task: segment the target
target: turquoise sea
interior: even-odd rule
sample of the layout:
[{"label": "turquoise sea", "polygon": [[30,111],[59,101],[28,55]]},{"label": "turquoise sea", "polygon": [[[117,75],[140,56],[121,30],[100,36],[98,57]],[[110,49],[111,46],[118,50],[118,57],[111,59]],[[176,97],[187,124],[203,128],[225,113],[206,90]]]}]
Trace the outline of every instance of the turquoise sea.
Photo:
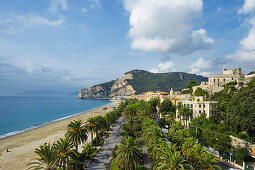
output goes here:
[{"label": "turquoise sea", "polygon": [[0,97],[0,138],[2,138],[13,135],[47,124],[69,117],[97,108],[110,103],[110,100],[98,100],[78,99],[75,97]]}]

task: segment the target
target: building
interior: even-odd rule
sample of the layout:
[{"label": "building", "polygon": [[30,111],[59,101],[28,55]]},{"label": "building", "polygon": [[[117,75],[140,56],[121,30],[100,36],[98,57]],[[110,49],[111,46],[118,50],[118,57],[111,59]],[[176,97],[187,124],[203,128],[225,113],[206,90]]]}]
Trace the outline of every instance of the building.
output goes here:
[{"label": "building", "polygon": [[223,69],[223,74],[221,75],[215,75],[208,78],[208,82],[200,82],[202,83],[198,86],[194,86],[193,89],[193,94],[197,88],[200,88],[206,91],[210,94],[214,94],[224,89],[225,85],[231,82],[237,82],[237,85],[236,85],[238,88],[238,83],[242,83],[241,82],[245,85],[253,78],[255,77],[255,74],[250,75],[242,74],[242,72],[241,68],[238,68],[234,69]]},{"label": "building", "polygon": [[[211,116],[215,116],[218,108],[218,102],[216,101],[209,101],[204,98],[206,97],[200,96],[192,96],[188,94],[184,95],[182,95],[180,101],[182,105],[191,109],[193,114],[192,117],[192,118],[196,118],[200,116],[202,112],[206,113],[206,117],[209,118]],[[177,113],[178,115],[178,110]]]},{"label": "building", "polygon": [[164,99],[169,98],[169,94],[165,92],[157,91],[150,91],[137,95],[131,95],[130,99],[131,98],[135,98],[139,100],[139,101],[142,100],[148,101],[152,99],[157,98],[162,102]]}]

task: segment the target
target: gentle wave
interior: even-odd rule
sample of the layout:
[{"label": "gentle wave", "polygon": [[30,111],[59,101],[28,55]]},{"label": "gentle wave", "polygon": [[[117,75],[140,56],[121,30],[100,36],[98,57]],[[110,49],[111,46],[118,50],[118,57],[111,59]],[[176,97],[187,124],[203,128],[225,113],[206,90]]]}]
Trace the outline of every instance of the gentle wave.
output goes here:
[{"label": "gentle wave", "polygon": [[1,139],[12,136],[28,131],[38,128],[42,127],[43,126],[51,124],[55,122],[56,122],[66,119],[79,115],[85,113],[92,111],[105,106],[109,104],[105,104],[95,108],[82,112],[71,115],[61,118],[48,122],[42,124],[37,126],[31,126],[33,127],[22,129],[24,130],[19,130],[11,132],[1,135],[0,134],[0,139]]}]

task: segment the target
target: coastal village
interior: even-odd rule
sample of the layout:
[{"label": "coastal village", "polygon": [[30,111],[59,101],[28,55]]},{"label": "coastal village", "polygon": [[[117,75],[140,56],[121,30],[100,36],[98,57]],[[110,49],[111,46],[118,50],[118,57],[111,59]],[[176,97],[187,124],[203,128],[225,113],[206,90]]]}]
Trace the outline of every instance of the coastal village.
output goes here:
[{"label": "coastal village", "polygon": [[[136,169],[150,170],[159,169],[213,169],[255,169],[255,149],[253,127],[246,126],[234,128],[235,122],[231,124],[224,112],[224,107],[230,108],[230,117],[236,111],[231,108],[240,107],[251,107],[248,102],[254,102],[253,96],[248,95],[254,92],[255,84],[255,73],[243,74],[240,67],[235,69],[224,69],[222,75],[216,75],[209,77],[207,82],[202,81],[199,85],[191,79],[186,88],[176,92],[172,87],[168,92],[158,91],[147,91],[137,95],[115,96],[110,104],[52,124],[3,139],[0,148],[2,152],[0,163],[0,169],[17,169],[18,166],[22,169],[90,169],[125,170]],[[233,103],[230,107],[226,106],[235,95],[239,95],[234,101],[251,97],[245,105]],[[236,116],[238,121],[247,121],[252,124],[253,117],[242,117]],[[35,138],[37,142],[29,142],[31,137]],[[13,160],[19,160],[12,164]],[[7,152],[3,151],[7,147]],[[225,116],[224,120],[221,116]]]},{"label": "coastal village", "polygon": [[[136,99],[139,101],[143,100],[144,101],[149,101],[155,99],[159,99],[160,102],[162,102],[166,99],[169,99],[173,105],[177,106],[179,102],[179,104],[190,109],[192,113],[189,117],[187,121],[187,126],[189,127],[192,119],[197,118],[203,113],[205,113],[207,119],[216,115],[218,111],[219,103],[218,101],[213,101],[211,98],[214,94],[223,90],[227,84],[232,84],[237,89],[247,86],[248,83],[255,78],[255,73],[250,75],[242,74],[241,68],[234,69],[223,69],[223,75],[214,75],[209,77],[207,82],[201,82],[201,84],[192,86],[191,89],[188,88],[181,91],[175,91],[171,88],[170,92],[154,91],[148,91],[137,95],[125,96],[118,96],[113,98],[120,100],[124,98],[129,99]],[[243,140],[230,135],[232,140],[231,145],[236,148],[244,147],[249,149],[251,156],[255,158],[255,144],[253,144]],[[198,95],[196,93],[197,89],[198,91],[202,90],[206,92],[204,96]],[[176,109],[176,120],[179,121],[178,109]],[[219,152],[215,152],[214,149],[210,148],[211,152],[219,154]],[[242,169],[245,169],[245,164],[241,167],[236,165]],[[182,124],[185,125],[184,117]],[[160,113],[159,118],[163,117]],[[153,117],[155,119],[156,114],[154,114]],[[168,133],[168,131],[165,132]]]}]

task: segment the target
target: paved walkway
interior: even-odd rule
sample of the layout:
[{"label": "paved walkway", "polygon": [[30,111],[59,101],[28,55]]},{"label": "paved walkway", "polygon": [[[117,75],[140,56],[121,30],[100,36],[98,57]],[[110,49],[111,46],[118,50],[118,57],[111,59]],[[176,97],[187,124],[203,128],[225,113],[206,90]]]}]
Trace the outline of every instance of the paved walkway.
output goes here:
[{"label": "paved walkway", "polygon": [[141,159],[143,159],[143,163],[145,167],[149,170],[151,170],[151,166],[150,168],[151,165],[148,153],[146,145],[144,144],[143,148],[142,149],[142,154],[143,158]]},{"label": "paved walkway", "polygon": [[89,164],[87,169],[90,170],[94,170],[98,169],[102,170],[106,170],[110,169],[112,159],[111,152],[115,145],[120,143],[120,136],[122,124],[125,122],[125,118],[123,117],[121,117],[112,129],[113,130],[109,133],[109,137],[105,138],[105,142],[104,143],[99,150],[91,163]]}]

